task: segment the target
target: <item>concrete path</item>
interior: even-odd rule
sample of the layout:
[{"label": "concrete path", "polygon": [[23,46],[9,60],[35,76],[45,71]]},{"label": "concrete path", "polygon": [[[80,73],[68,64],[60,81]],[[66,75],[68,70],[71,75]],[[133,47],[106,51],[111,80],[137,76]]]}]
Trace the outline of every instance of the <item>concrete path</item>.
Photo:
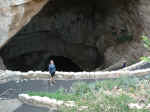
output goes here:
[{"label": "concrete path", "polygon": [[17,99],[9,99],[5,100],[0,100],[0,108],[1,112],[50,112],[48,108],[44,108],[40,107],[39,109],[39,107],[35,107],[24,104],[21,103],[23,102],[21,102]]},{"label": "concrete path", "polygon": [[11,112],[51,112],[49,109],[40,107],[35,107],[28,105],[24,104],[22,105],[14,111]]},{"label": "concrete path", "polygon": [[[21,106],[22,104],[19,100],[15,99],[11,99],[7,100],[0,100],[0,108],[1,112],[14,112],[17,108]],[[21,112],[21,111],[20,110],[20,112]]]}]

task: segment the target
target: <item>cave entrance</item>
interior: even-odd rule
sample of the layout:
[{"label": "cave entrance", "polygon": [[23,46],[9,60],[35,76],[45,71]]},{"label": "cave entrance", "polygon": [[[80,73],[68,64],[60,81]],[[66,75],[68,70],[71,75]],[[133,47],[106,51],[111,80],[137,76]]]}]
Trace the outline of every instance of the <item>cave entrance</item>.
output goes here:
[{"label": "cave entrance", "polygon": [[[116,9],[116,7],[121,6],[116,4],[113,0],[107,0],[103,1],[99,0],[86,1],[76,0],[67,1],[63,0],[58,0],[54,1],[49,1],[41,11],[26,25],[22,29],[1,49],[0,54],[4,60],[4,62],[8,69],[13,70],[25,71],[34,70],[42,70],[42,71],[46,70],[49,63],[50,59],[54,60],[58,71],[73,71],[75,72],[83,70],[93,70],[98,67],[102,66],[104,63],[104,55],[106,44],[105,39],[110,40],[109,36],[104,34],[110,34],[106,32],[111,32],[111,26],[113,26],[114,20],[118,21],[118,19],[114,19],[110,20],[107,18],[112,18],[114,13],[115,14],[119,12]],[[112,24],[105,24],[110,23]],[[76,63],[73,62],[80,62]],[[113,17],[116,18],[116,16]]]},{"label": "cave entrance", "polygon": [[48,69],[48,65],[50,61],[50,60],[54,60],[57,70],[58,71],[66,71],[70,72],[71,71],[75,72],[82,71],[82,69],[70,59],[66,57],[62,56],[49,56],[49,54],[44,52],[33,52],[31,53],[30,53],[18,56],[10,59],[4,58],[3,57],[4,61],[5,65],[6,65],[7,69],[11,70],[18,71],[26,72],[32,70],[36,71],[38,70],[43,71],[47,71]]},{"label": "cave entrance", "polygon": [[[70,59],[63,56],[51,56],[47,62],[47,64],[48,64],[50,60],[54,60],[56,67],[58,71],[65,71],[72,72],[70,71],[77,72],[82,71],[82,69]],[[44,69],[47,70],[47,68]]]}]

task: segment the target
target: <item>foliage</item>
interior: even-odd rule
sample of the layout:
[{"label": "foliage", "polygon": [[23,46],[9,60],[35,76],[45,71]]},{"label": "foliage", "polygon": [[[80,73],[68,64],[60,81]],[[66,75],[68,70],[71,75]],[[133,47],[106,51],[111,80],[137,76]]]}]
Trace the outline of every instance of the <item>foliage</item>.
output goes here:
[{"label": "foliage", "polygon": [[[98,81],[89,84],[84,82],[79,82],[72,85],[71,92],[66,93],[64,89],[61,89],[54,93],[50,93],[38,92],[40,93],[34,92],[29,92],[28,94],[32,96],[46,96],[50,98],[54,98],[58,100],[73,101],[75,101],[78,107],[66,108],[63,106],[59,109],[59,112],[78,112],[80,106],[88,106],[88,109],[82,110],[79,112],[148,112],[149,110],[142,109],[138,110],[134,109],[129,109],[127,105],[130,103],[134,103],[138,101],[140,99],[136,99],[139,97],[140,98],[144,96],[145,96],[148,101],[144,103],[149,103],[150,101],[150,85],[149,81],[150,79],[140,79],[136,77],[128,78],[130,77],[122,77],[120,78],[115,80],[108,80]],[[143,89],[144,87],[145,89],[145,90]]]},{"label": "foliage", "polygon": [[121,43],[127,42],[128,41],[132,41],[133,39],[133,35],[131,33],[127,32],[123,32],[119,34],[115,33],[117,32],[112,32],[113,36],[114,35],[116,42]]},{"label": "foliage", "polygon": [[145,56],[141,57],[140,59],[146,62],[150,62],[150,58]]},{"label": "foliage", "polygon": [[106,81],[97,82],[96,87],[100,88],[101,87],[102,87],[106,90],[111,90],[115,87],[121,88],[125,89],[129,87],[133,87],[136,88],[136,84],[139,80],[139,79],[135,77],[131,78],[129,78],[125,76],[126,77],[122,77],[118,79],[104,80]]},{"label": "foliage", "polygon": [[84,96],[82,95],[86,94],[84,93],[91,92],[91,90],[88,85],[87,83],[83,82],[77,82],[79,83],[74,83],[72,86],[72,92],[76,95]]},{"label": "foliage", "polygon": [[[144,42],[144,47],[148,49],[150,52],[150,40],[146,35],[145,37],[143,34],[142,39]],[[144,56],[140,58],[142,60],[146,62],[150,62],[150,57]]]},{"label": "foliage", "polygon": [[71,101],[77,101],[75,100],[79,97],[72,94],[68,94],[70,93],[66,94],[63,89],[61,89],[57,91],[55,93],[41,92],[29,92],[27,93],[31,96],[39,96],[43,97],[46,96],[50,98],[53,98],[58,100]]},{"label": "foliage", "polygon": [[150,49],[150,39],[146,36],[143,35],[142,38],[144,42],[144,47],[146,47],[149,51]]},{"label": "foliage", "polygon": [[131,41],[133,38],[134,37],[130,34],[125,34],[121,35],[116,38],[117,42],[122,43],[127,41]]}]

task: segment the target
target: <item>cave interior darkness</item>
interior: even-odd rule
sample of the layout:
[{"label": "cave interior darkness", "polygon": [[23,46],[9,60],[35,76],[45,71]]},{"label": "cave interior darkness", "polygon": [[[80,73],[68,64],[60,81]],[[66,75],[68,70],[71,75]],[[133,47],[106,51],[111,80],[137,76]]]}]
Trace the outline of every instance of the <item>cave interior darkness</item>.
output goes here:
[{"label": "cave interior darkness", "polygon": [[[103,54],[98,54],[97,51],[98,50],[93,47],[89,47],[87,48],[80,43],[79,44],[82,47],[74,47],[76,43],[71,43],[72,41],[66,39],[67,36],[65,31],[62,31],[62,29],[67,29],[69,35],[69,28],[73,28],[74,26],[65,28],[67,23],[67,20],[65,24],[63,20],[62,22],[64,24],[59,28],[59,24],[54,24],[52,20],[52,22],[47,21],[47,19],[45,23],[44,17],[49,18],[55,17],[56,22],[60,23],[61,19],[57,19],[56,16],[60,14],[59,18],[63,17],[65,15],[61,15],[61,11],[65,11],[72,10],[74,11],[73,7],[79,8],[81,12],[79,15],[80,16],[83,12],[85,17],[91,21],[85,22],[86,20],[82,23],[82,20],[80,23],[80,19],[83,19],[78,17],[76,21],[72,21],[71,24],[84,24],[93,25],[90,31],[93,32],[95,29],[97,23],[95,21],[95,12],[98,11],[103,17],[105,20],[105,16],[109,13],[111,13],[113,7],[115,7],[115,1],[119,2],[116,0],[88,0],[90,1],[84,0],[54,0],[56,1],[52,1],[48,2],[46,6],[25,26],[1,49],[0,53],[4,61],[5,66],[6,65],[7,69],[20,71],[39,70],[46,71],[48,70],[48,66],[50,59],[53,59],[56,65],[58,71],[73,71],[77,72],[78,71],[89,70],[84,68],[83,68],[78,64],[86,63],[82,66],[87,65],[86,68],[90,65],[94,66],[92,69],[96,68],[96,66],[99,66],[104,63],[104,58]],[[50,38],[51,34],[55,39],[50,39],[44,40],[39,38],[45,38],[46,36]],[[89,54],[85,53],[87,55],[80,56],[81,53],[87,50],[88,49]],[[80,48],[84,48],[84,50],[82,51],[76,56],[77,53],[74,51],[80,50]],[[62,33],[60,33],[62,38],[58,39],[59,35],[57,35],[60,29]],[[73,36],[72,35],[73,41],[77,39],[79,39],[75,36],[77,35]],[[74,62],[74,60],[77,56],[78,60]],[[49,50],[46,52],[42,52],[46,49]],[[29,40],[33,37],[37,39]],[[89,32],[90,28],[84,33]],[[80,35],[79,38],[82,36],[82,30]],[[64,49],[65,53],[61,50],[59,49]],[[97,53],[96,56],[94,55],[95,51]],[[37,50],[32,50],[30,49],[34,48]],[[40,19],[43,19],[41,23]],[[67,47],[70,50],[66,50]],[[72,52],[74,52],[75,56],[74,56]],[[85,61],[84,58],[88,58]],[[90,61],[87,64],[86,61]],[[41,34],[45,33],[44,36]],[[71,47],[68,45],[72,44]],[[51,44],[46,44],[46,42]],[[90,54],[91,56],[93,58],[90,58]],[[85,42],[86,38],[84,38]],[[67,46],[66,48],[63,46]],[[71,52],[70,54],[67,52]],[[74,18],[74,16],[71,17]],[[30,41],[30,43],[27,42]],[[93,49],[95,50],[90,50]],[[78,45],[78,41],[77,44]]]},{"label": "cave interior darkness", "polygon": [[[48,69],[48,67],[50,60],[54,60],[57,70],[58,71],[76,71],[74,72],[82,71],[82,69],[77,65],[73,62],[72,61],[71,59],[63,57],[64,56],[51,56],[46,59],[47,60],[42,60],[39,62],[43,61],[42,63],[38,64],[39,60],[38,62],[39,58],[37,58],[37,61],[34,56],[34,60],[33,62],[31,54],[27,54],[25,55],[24,55],[17,57],[13,58],[15,59],[11,59],[7,61],[6,60],[7,66],[7,68],[10,68],[12,70],[22,71],[26,72],[30,70],[38,70],[47,71]],[[31,58],[28,58],[29,57]]]}]

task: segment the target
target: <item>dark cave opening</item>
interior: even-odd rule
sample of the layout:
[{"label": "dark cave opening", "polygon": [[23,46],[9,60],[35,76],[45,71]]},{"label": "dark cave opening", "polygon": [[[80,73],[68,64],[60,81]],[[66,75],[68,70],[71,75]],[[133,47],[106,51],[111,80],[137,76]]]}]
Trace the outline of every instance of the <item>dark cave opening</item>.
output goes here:
[{"label": "dark cave opening", "polygon": [[70,59],[63,56],[44,56],[42,53],[46,54],[44,53],[46,52],[35,52],[37,53],[31,52],[33,53],[30,53],[18,56],[19,57],[15,57],[11,59],[7,59],[3,58],[4,59],[4,63],[7,67],[7,69],[15,71],[19,71],[26,72],[31,70],[36,71],[40,70],[41,71],[48,71],[48,67],[50,60],[54,60],[57,70],[58,71],[68,71],[68,72],[70,71],[75,72],[82,71],[82,69]]},{"label": "dark cave opening", "polygon": [[[70,59],[62,56],[52,56],[48,58],[50,59],[46,62],[48,63],[50,60],[54,60],[56,67],[57,70],[60,71],[76,72],[82,71],[82,69]],[[47,70],[47,68],[44,69]]]}]

